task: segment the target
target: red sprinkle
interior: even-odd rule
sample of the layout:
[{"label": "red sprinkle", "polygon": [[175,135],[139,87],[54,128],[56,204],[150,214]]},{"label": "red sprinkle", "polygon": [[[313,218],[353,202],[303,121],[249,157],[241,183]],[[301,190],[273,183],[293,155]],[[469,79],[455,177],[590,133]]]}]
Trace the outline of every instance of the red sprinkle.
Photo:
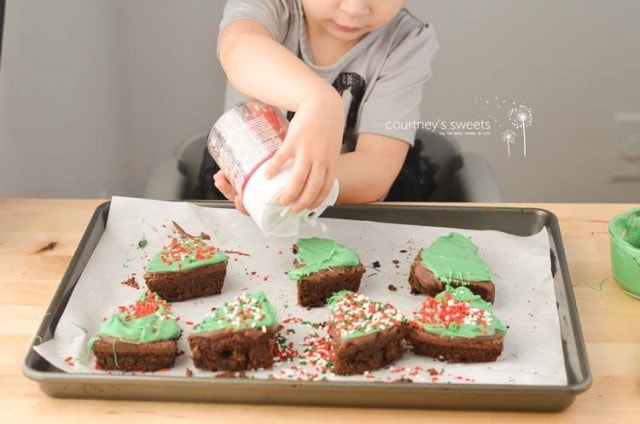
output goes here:
[{"label": "red sprinkle", "polygon": [[184,238],[180,239],[172,238],[171,242],[168,246],[164,247],[160,255],[160,260],[164,263],[170,265],[178,261],[180,268],[182,261],[187,260],[191,262],[198,261],[203,261],[212,258],[219,249],[216,248],[207,244],[199,237],[195,238]]}]

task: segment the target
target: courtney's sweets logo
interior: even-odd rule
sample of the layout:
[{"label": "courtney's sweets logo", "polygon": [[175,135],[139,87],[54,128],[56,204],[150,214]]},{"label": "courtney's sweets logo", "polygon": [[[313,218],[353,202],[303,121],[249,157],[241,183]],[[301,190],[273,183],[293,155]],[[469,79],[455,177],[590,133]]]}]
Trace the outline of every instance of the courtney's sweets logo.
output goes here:
[{"label": "courtney's sweets logo", "polygon": [[441,118],[429,120],[399,121],[385,121],[385,129],[390,130],[426,130],[444,136],[463,138],[473,136],[488,136],[505,144],[508,156],[522,144],[523,155],[527,156],[527,129],[533,125],[533,113],[531,108],[521,103],[511,102],[496,97],[492,100],[481,98],[475,98],[471,119],[447,119]]},{"label": "courtney's sweets logo", "polygon": [[408,130],[406,129],[417,130],[422,129],[434,132],[438,132],[442,135],[454,135],[458,136],[467,135],[490,135],[491,131],[491,122],[488,120],[445,120],[440,119],[428,121],[389,121],[385,122],[386,129],[391,130]]}]

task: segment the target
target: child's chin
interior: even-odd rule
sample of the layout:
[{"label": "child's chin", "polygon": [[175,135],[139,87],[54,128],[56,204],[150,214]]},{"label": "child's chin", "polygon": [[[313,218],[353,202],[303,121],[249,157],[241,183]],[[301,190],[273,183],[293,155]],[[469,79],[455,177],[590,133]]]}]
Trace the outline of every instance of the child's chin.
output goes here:
[{"label": "child's chin", "polygon": [[351,42],[356,41],[360,39],[365,35],[367,31],[363,30],[351,32],[342,31],[336,28],[335,28],[330,32],[334,37],[342,41],[347,42]]}]

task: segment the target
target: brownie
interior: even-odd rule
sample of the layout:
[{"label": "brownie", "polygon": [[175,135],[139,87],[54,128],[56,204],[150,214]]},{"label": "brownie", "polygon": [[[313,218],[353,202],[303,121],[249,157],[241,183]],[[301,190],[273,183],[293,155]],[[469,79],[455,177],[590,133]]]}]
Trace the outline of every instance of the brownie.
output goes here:
[{"label": "brownie", "polygon": [[197,368],[214,371],[234,371],[253,370],[272,366],[274,356],[276,328],[268,328],[264,331],[260,329],[248,329],[228,332],[228,331],[203,332],[198,334],[190,334],[189,343],[192,353],[194,364]]},{"label": "brownie", "polygon": [[343,290],[358,292],[362,276],[365,271],[358,255],[352,250],[330,239],[316,238],[309,238],[305,239],[299,239],[293,247],[294,258],[294,269],[289,272],[289,278],[297,282],[297,300],[300,305],[306,307],[319,307],[324,306],[333,294]]},{"label": "brownie", "polygon": [[409,282],[412,294],[424,294],[431,297],[434,297],[445,289],[447,285],[455,287],[460,286],[466,286],[474,293],[480,296],[485,300],[489,302],[493,302],[495,297],[495,286],[493,282],[489,281],[472,281],[464,282],[457,280],[452,280],[447,283],[439,280],[434,276],[433,272],[423,265],[421,261],[420,254],[415,259],[411,266],[409,277]]},{"label": "brownie", "polygon": [[101,337],[93,343],[93,351],[96,356],[96,364],[100,369],[107,370],[134,371],[142,371],[151,372],[169,368],[173,366],[177,355],[177,345],[175,340],[160,341],[147,343],[138,344],[126,342],[112,337]]},{"label": "brownie", "polygon": [[101,324],[97,333],[89,340],[89,350],[95,354],[97,367],[106,370],[135,371],[153,371],[173,367],[177,353],[176,341],[180,335],[180,329],[176,320],[172,315],[170,305],[154,293],[146,292],[132,305],[119,307],[118,312],[106,318]]},{"label": "brownie", "polygon": [[496,334],[492,336],[479,336],[472,340],[463,338],[445,337],[418,330],[412,329],[408,332],[407,339],[412,344],[414,353],[452,363],[466,363],[495,362],[500,355],[503,349],[503,336]]},{"label": "brownie", "polygon": [[434,298],[426,298],[418,311],[415,311],[407,335],[407,340],[412,346],[416,354],[430,357],[444,361],[470,363],[495,361],[502,354],[504,337],[506,333],[506,327],[494,314],[490,303],[485,301],[478,295],[473,294],[468,288],[464,287],[453,288],[449,287]]},{"label": "brownie", "polygon": [[362,295],[347,291],[343,291],[333,295],[329,300],[329,305],[331,313],[328,322],[328,330],[330,337],[330,345],[334,354],[333,369],[334,374],[350,375],[359,374],[386,366],[401,358],[405,351],[403,343],[406,329],[404,316],[391,305],[373,301]]},{"label": "brownie", "polygon": [[451,233],[446,236],[438,238],[430,247],[419,252],[411,266],[408,280],[410,285],[412,294],[425,294],[432,297],[445,290],[446,286],[460,287],[465,286],[488,302],[493,302],[495,298],[495,286],[492,281],[492,275],[488,265],[478,256],[478,248],[467,238],[457,233]]},{"label": "brownie", "polygon": [[170,244],[162,249],[146,267],[144,276],[148,289],[155,292],[168,301],[182,301],[221,293],[223,286],[228,261],[228,257],[218,249],[205,243],[200,237],[190,238],[186,237],[179,239],[173,238]]},{"label": "brownie", "polygon": [[195,327],[193,332],[189,335],[188,340],[195,366],[199,368],[214,371],[240,371],[271,367],[274,359],[277,327],[276,310],[261,291],[255,294],[243,294],[237,297],[231,302],[225,303],[223,307],[217,308],[213,314],[204,318],[202,322]]}]

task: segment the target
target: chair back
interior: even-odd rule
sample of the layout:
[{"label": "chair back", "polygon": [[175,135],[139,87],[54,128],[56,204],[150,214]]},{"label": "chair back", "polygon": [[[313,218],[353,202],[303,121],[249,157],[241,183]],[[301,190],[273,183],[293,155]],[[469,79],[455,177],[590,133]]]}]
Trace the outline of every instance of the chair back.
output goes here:
[{"label": "chair back", "polygon": [[195,191],[198,182],[199,172],[207,142],[208,136],[208,132],[202,132],[195,135],[184,141],[178,148],[175,155],[178,159],[178,164],[179,172],[183,174],[187,179],[186,198],[190,199],[198,197]]}]

